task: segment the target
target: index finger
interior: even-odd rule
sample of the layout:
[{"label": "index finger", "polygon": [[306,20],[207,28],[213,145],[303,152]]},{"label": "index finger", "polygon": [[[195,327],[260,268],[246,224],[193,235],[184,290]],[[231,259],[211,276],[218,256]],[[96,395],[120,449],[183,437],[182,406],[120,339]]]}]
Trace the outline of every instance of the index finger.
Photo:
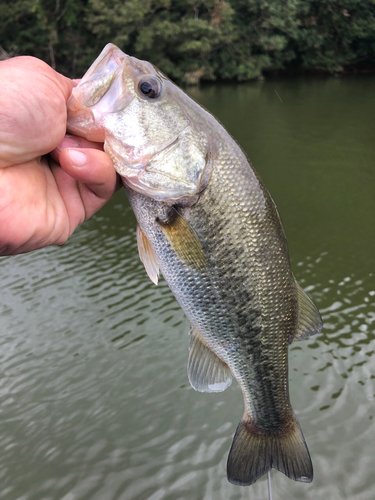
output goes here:
[{"label": "index finger", "polygon": [[0,167],[24,163],[43,155],[54,149],[64,137],[66,129],[66,102],[76,83],[58,73],[45,63],[37,58],[27,56],[18,57],[0,62],[0,80],[2,84],[2,91],[0,95]]}]

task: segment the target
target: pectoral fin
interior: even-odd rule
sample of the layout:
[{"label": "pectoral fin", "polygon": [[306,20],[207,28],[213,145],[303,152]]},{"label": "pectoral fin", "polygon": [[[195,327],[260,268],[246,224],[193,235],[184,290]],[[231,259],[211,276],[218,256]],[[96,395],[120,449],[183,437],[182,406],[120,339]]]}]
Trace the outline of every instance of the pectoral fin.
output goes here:
[{"label": "pectoral fin", "polygon": [[304,291],[296,280],[296,284],[298,296],[298,322],[296,331],[294,335],[294,341],[302,340],[320,332],[323,326],[323,323],[319,312],[312,300]]},{"label": "pectoral fin", "polygon": [[191,326],[191,336],[190,349],[188,363],[188,375],[190,383],[195,390],[202,392],[222,392],[232,383],[232,376],[228,366],[212,351],[209,348],[197,331]]},{"label": "pectoral fin", "polygon": [[156,256],[147,238],[141,229],[139,225],[137,225],[137,232],[136,230],[137,237],[138,249],[141,262],[143,263],[147,273],[152,282],[156,285],[158,284],[159,270],[159,264],[157,260]]},{"label": "pectoral fin", "polygon": [[197,235],[185,219],[174,209],[171,213],[171,217],[167,220],[157,220],[163,233],[173,249],[181,261],[196,269],[203,270],[208,267],[208,263],[206,255]]}]

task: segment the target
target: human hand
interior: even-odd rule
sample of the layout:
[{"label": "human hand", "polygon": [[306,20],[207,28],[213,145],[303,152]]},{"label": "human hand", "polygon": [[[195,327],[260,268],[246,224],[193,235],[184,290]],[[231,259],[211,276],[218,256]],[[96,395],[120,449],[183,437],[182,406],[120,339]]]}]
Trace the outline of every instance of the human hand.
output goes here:
[{"label": "human hand", "polygon": [[103,206],[120,186],[120,182],[109,157],[103,152],[101,144],[90,142],[82,138],[66,135],[66,102],[75,83],[57,72],[40,60],[32,57],[18,57],[0,62],[0,79],[2,86],[0,97],[0,256],[27,252],[50,245],[60,245],[66,242],[75,229]]}]

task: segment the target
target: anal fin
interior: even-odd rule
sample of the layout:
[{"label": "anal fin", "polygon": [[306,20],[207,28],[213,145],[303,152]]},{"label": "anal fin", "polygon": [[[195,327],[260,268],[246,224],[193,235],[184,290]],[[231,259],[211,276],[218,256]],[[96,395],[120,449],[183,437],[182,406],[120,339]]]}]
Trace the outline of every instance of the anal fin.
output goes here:
[{"label": "anal fin", "polygon": [[159,264],[155,254],[147,238],[141,229],[139,225],[137,225],[137,232],[136,230],[138,248],[139,256],[142,263],[143,263],[147,273],[152,282],[156,285],[158,284],[159,270]]},{"label": "anal fin", "polygon": [[191,339],[188,363],[188,375],[190,383],[195,390],[202,392],[222,392],[232,383],[232,376],[228,365],[221,360],[207,345],[197,331],[191,326]]}]

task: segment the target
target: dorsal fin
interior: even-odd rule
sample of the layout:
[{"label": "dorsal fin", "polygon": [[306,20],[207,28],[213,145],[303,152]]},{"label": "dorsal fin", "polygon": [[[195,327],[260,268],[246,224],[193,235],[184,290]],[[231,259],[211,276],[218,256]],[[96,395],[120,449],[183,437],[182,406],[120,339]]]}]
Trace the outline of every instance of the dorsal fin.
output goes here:
[{"label": "dorsal fin", "polygon": [[188,365],[188,375],[190,383],[195,390],[202,392],[222,392],[231,384],[232,376],[229,367],[212,351],[209,348],[197,331],[191,326],[191,338]]},{"label": "dorsal fin", "polygon": [[143,263],[147,273],[152,282],[156,285],[158,284],[159,270],[159,264],[155,254],[147,238],[141,229],[139,225],[137,225],[137,231],[136,231],[138,247],[139,255],[141,262]]},{"label": "dorsal fin", "polygon": [[293,340],[296,341],[302,340],[320,332],[323,326],[323,323],[319,312],[312,300],[304,291],[296,280],[296,284],[298,296],[298,319],[297,328]]}]

